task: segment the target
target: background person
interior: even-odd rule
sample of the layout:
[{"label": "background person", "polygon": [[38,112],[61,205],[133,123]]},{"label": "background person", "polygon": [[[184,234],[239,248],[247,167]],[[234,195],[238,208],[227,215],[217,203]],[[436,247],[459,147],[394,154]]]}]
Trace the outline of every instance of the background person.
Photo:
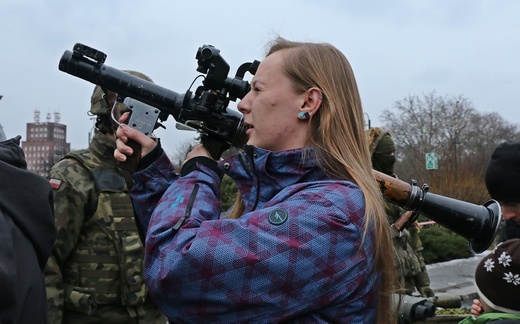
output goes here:
[{"label": "background person", "polygon": [[[133,174],[135,183],[131,193],[141,227],[146,233],[145,277],[152,296],[173,323],[189,318],[195,322],[246,322],[275,323],[285,321],[297,322],[388,323],[390,318],[398,319],[391,303],[394,271],[388,223],[382,205],[381,194],[370,167],[370,158],[363,128],[363,111],[354,75],[346,58],[339,50],[329,44],[292,42],[279,37],[271,44],[252,81],[251,90],[238,104],[248,128],[248,142],[243,151],[218,163],[212,159],[204,147],[197,145],[188,155],[180,174],[175,173],[172,164],[157,142],[127,126],[118,128],[118,148],[113,155],[122,162],[134,152],[125,142],[132,138],[142,145],[142,159],[139,171]],[[229,215],[221,215],[219,188],[224,171],[236,182],[241,196]]]},{"label": "background person", "polygon": [[[411,295],[417,291],[423,297],[433,297],[434,293],[430,286],[430,280],[422,254],[423,247],[419,235],[419,226],[416,221],[408,228],[402,229],[400,233],[393,232],[394,260],[401,286],[406,294]],[[389,132],[377,127],[368,130],[369,149],[372,155],[372,165],[374,170],[378,171],[395,178],[394,167],[396,161],[395,152],[395,145]],[[385,201],[384,205],[390,225],[394,223],[404,214],[405,210],[393,204]]]},{"label": "background person", "polygon": [[520,323],[520,304],[519,300],[520,292],[520,239],[512,239],[501,243],[489,254],[482,259],[475,270],[475,285],[480,299],[474,300],[471,310],[471,315],[459,323],[461,324],[478,323],[509,324]]},{"label": "background person", "polygon": [[[92,95],[90,113],[96,116],[96,130],[88,149],[70,152],[52,167],[49,177],[54,190],[55,210],[55,220],[58,231],[58,238],[46,270],[46,278],[50,323],[151,323],[166,322],[147,294],[142,272],[144,251],[134,220],[134,212],[128,191],[132,184],[131,176],[126,171],[119,169],[113,155],[115,147],[115,138],[113,134],[116,126],[111,117],[111,110],[116,99],[116,94],[102,89],[96,85]],[[137,72],[127,71],[149,81],[149,77]],[[120,110],[126,109],[120,102],[116,107]]]},{"label": "background person", "polygon": [[52,190],[46,179],[34,173],[28,171],[24,153],[20,145],[21,136],[0,142],[0,198],[0,323],[48,323],[45,286],[43,272],[56,238],[56,229],[54,223]]},{"label": "background person", "polygon": [[496,200],[500,203],[502,214],[505,224],[501,228],[499,242],[514,238],[520,238],[520,141],[508,141],[501,144],[495,149],[490,158],[485,174],[485,181],[487,189],[492,199]]}]

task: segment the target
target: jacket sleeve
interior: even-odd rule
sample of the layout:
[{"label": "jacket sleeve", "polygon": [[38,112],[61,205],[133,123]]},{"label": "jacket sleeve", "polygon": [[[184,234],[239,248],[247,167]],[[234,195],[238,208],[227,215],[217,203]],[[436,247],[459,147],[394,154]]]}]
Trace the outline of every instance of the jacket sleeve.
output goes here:
[{"label": "jacket sleeve", "polygon": [[54,199],[54,214],[57,231],[57,239],[45,270],[45,280],[50,323],[61,323],[62,319],[65,296],[62,270],[65,263],[76,246],[85,220],[86,214],[92,215],[94,211],[89,200],[93,197],[92,192],[94,189],[94,185],[87,171],[80,166],[75,160],[61,160],[57,165],[53,167],[49,176],[53,185]]},{"label": "jacket sleeve", "polygon": [[[191,314],[204,315],[209,321],[211,314],[234,314],[245,317],[226,318],[230,321],[253,321],[266,322],[295,317],[351,297],[355,291],[356,296],[348,305],[353,313],[360,314],[367,305],[375,303],[371,294],[378,279],[371,265],[373,255],[371,234],[362,240],[362,220],[364,212],[364,200],[360,190],[348,190],[343,187],[316,188],[294,193],[287,189],[287,198],[279,197],[279,203],[246,213],[239,219],[220,219],[220,175],[201,164],[198,169],[180,178],[166,190],[151,216],[146,237],[145,266],[145,279],[154,300],[171,320]],[[286,211],[290,217],[283,224],[274,226],[268,217],[281,210]],[[351,317],[353,323],[361,318]]]},{"label": "jacket sleeve", "polygon": [[134,184],[130,192],[137,222],[142,235],[146,235],[147,230],[150,217],[156,206],[167,188],[179,177],[167,155],[163,152],[160,157],[145,169],[133,174]]}]

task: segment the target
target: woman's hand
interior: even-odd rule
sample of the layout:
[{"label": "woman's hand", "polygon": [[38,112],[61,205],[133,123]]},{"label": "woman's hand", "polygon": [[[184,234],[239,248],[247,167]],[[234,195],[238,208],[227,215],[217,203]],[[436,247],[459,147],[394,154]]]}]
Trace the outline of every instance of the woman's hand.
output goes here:
[{"label": "woman's hand", "polygon": [[192,158],[201,156],[211,158],[209,159],[213,159],[210,154],[208,150],[201,144],[196,144],[191,151],[187,154],[185,162]]},{"label": "woman's hand", "polygon": [[121,162],[125,162],[128,156],[130,156],[134,153],[133,149],[129,146],[127,144],[130,139],[141,145],[141,157],[142,157],[151,152],[157,145],[155,140],[140,132],[128,126],[123,123],[129,118],[129,113],[125,112],[119,120],[121,122],[121,126],[117,128],[116,135],[116,143],[117,147],[114,153],[114,157],[117,161]]}]

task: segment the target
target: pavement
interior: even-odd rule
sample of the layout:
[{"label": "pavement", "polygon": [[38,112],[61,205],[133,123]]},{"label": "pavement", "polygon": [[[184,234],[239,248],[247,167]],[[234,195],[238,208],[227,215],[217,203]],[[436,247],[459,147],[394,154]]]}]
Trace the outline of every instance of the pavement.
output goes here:
[{"label": "pavement", "polygon": [[[430,279],[430,286],[434,292],[436,297],[435,305],[439,308],[445,308],[449,309],[458,308],[470,308],[473,300],[478,297],[474,283],[474,273],[478,263],[491,251],[486,251],[472,257],[427,265],[427,269]],[[416,299],[410,299],[404,302],[400,309],[401,315],[401,323],[430,324],[434,323],[453,324],[457,324],[468,315],[452,313],[447,313],[433,316],[431,306],[422,302],[424,299],[418,298]]]},{"label": "pavement", "polygon": [[427,268],[431,283],[431,287],[436,296],[451,295],[459,295],[463,296],[462,303],[462,307],[470,307],[473,299],[477,297],[476,290],[474,283],[474,276],[475,270],[478,264],[490,251],[486,251],[469,258],[453,260],[445,262],[427,265]]}]

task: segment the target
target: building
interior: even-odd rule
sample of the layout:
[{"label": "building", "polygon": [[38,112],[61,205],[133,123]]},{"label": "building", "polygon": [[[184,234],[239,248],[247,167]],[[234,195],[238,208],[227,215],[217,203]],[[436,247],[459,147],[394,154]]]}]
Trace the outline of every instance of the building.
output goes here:
[{"label": "building", "polygon": [[47,114],[45,122],[40,122],[40,111],[35,109],[34,116],[34,123],[27,123],[27,128],[26,141],[22,141],[22,147],[25,153],[27,164],[27,170],[43,176],[47,177],[52,167],[59,159],[70,151],[70,143],[66,143],[66,125],[60,124],[60,112],[54,112],[54,122],[51,122],[51,113]]}]

